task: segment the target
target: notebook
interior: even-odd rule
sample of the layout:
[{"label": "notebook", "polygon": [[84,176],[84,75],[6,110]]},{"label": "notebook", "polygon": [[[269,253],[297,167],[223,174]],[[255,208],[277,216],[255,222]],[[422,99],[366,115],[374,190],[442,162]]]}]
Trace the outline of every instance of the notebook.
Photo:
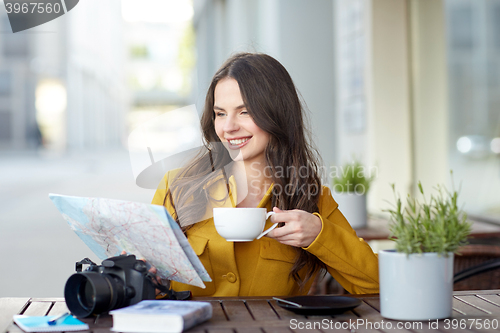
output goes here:
[{"label": "notebook", "polygon": [[72,316],[66,316],[63,320],[59,321],[52,325],[49,325],[49,321],[57,317],[58,316],[35,316],[15,315],[13,318],[14,322],[25,332],[51,332],[68,331],[72,331],[89,330],[89,326],[85,323],[79,320]]}]

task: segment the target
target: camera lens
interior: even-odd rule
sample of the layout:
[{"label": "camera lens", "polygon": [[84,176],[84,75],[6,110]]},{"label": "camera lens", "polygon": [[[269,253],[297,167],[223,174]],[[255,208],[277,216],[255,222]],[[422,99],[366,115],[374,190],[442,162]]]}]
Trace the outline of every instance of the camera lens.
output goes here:
[{"label": "camera lens", "polygon": [[125,300],[125,288],[122,280],[115,276],[108,274],[102,274],[94,272],[75,273],[70,277],[66,283],[64,293],[67,306],[70,311],[76,316],[81,318],[90,316],[93,314],[99,314],[117,308],[121,307]]},{"label": "camera lens", "polygon": [[87,310],[91,309],[96,300],[94,289],[92,285],[87,280],[83,280],[79,287],[78,293],[77,294],[78,300],[81,306]]}]

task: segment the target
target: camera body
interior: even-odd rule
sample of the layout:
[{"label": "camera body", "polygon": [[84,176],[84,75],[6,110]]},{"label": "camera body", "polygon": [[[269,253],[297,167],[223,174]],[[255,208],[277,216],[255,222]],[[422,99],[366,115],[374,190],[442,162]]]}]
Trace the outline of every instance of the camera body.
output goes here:
[{"label": "camera body", "polygon": [[[121,255],[103,260],[101,265],[97,265],[87,258],[77,263],[76,266],[77,273],[70,276],[66,283],[64,293],[67,306],[70,311],[77,317],[82,318],[100,314],[115,309],[135,304],[142,300],[155,299],[155,288],[154,277],[148,271],[148,266],[143,260],[137,260],[134,255]],[[91,265],[82,273],[82,264],[87,264]]]}]

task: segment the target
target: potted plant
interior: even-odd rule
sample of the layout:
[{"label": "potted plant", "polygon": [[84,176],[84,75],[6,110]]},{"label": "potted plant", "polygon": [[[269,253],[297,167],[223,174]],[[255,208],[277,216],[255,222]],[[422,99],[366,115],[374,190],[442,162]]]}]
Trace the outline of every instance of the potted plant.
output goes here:
[{"label": "potted plant", "polygon": [[365,167],[358,160],[353,160],[352,162],[344,165],[340,170],[336,177],[333,178],[333,186],[334,198],[339,205],[339,209],[349,222],[354,229],[366,227],[367,223],[367,200],[366,195],[375,176],[373,175],[368,175]]},{"label": "potted plant", "polygon": [[467,216],[457,205],[458,191],[449,192],[445,187],[437,186],[437,195],[432,195],[430,200],[426,200],[422,186],[419,181],[418,187],[423,199],[420,201],[408,195],[404,209],[400,198],[396,196],[395,208],[387,210],[391,215],[390,238],[395,241],[395,250],[385,250],[379,251],[379,268],[381,315],[387,318],[398,320],[426,320],[447,318],[451,316],[452,310],[453,275],[453,261],[459,247],[465,244],[471,229],[471,223],[467,221]]}]

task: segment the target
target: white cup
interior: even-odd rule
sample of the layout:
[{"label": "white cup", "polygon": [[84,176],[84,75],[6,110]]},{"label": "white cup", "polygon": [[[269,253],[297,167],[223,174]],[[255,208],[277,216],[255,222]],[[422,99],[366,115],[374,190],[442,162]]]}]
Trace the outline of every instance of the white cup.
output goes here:
[{"label": "white cup", "polygon": [[217,232],[228,241],[237,242],[242,242],[251,241],[255,239],[259,239],[275,228],[278,223],[274,223],[270,228],[263,232],[265,225],[268,218],[275,213],[271,211],[266,214],[266,208],[214,208],[213,210],[214,222]]}]

